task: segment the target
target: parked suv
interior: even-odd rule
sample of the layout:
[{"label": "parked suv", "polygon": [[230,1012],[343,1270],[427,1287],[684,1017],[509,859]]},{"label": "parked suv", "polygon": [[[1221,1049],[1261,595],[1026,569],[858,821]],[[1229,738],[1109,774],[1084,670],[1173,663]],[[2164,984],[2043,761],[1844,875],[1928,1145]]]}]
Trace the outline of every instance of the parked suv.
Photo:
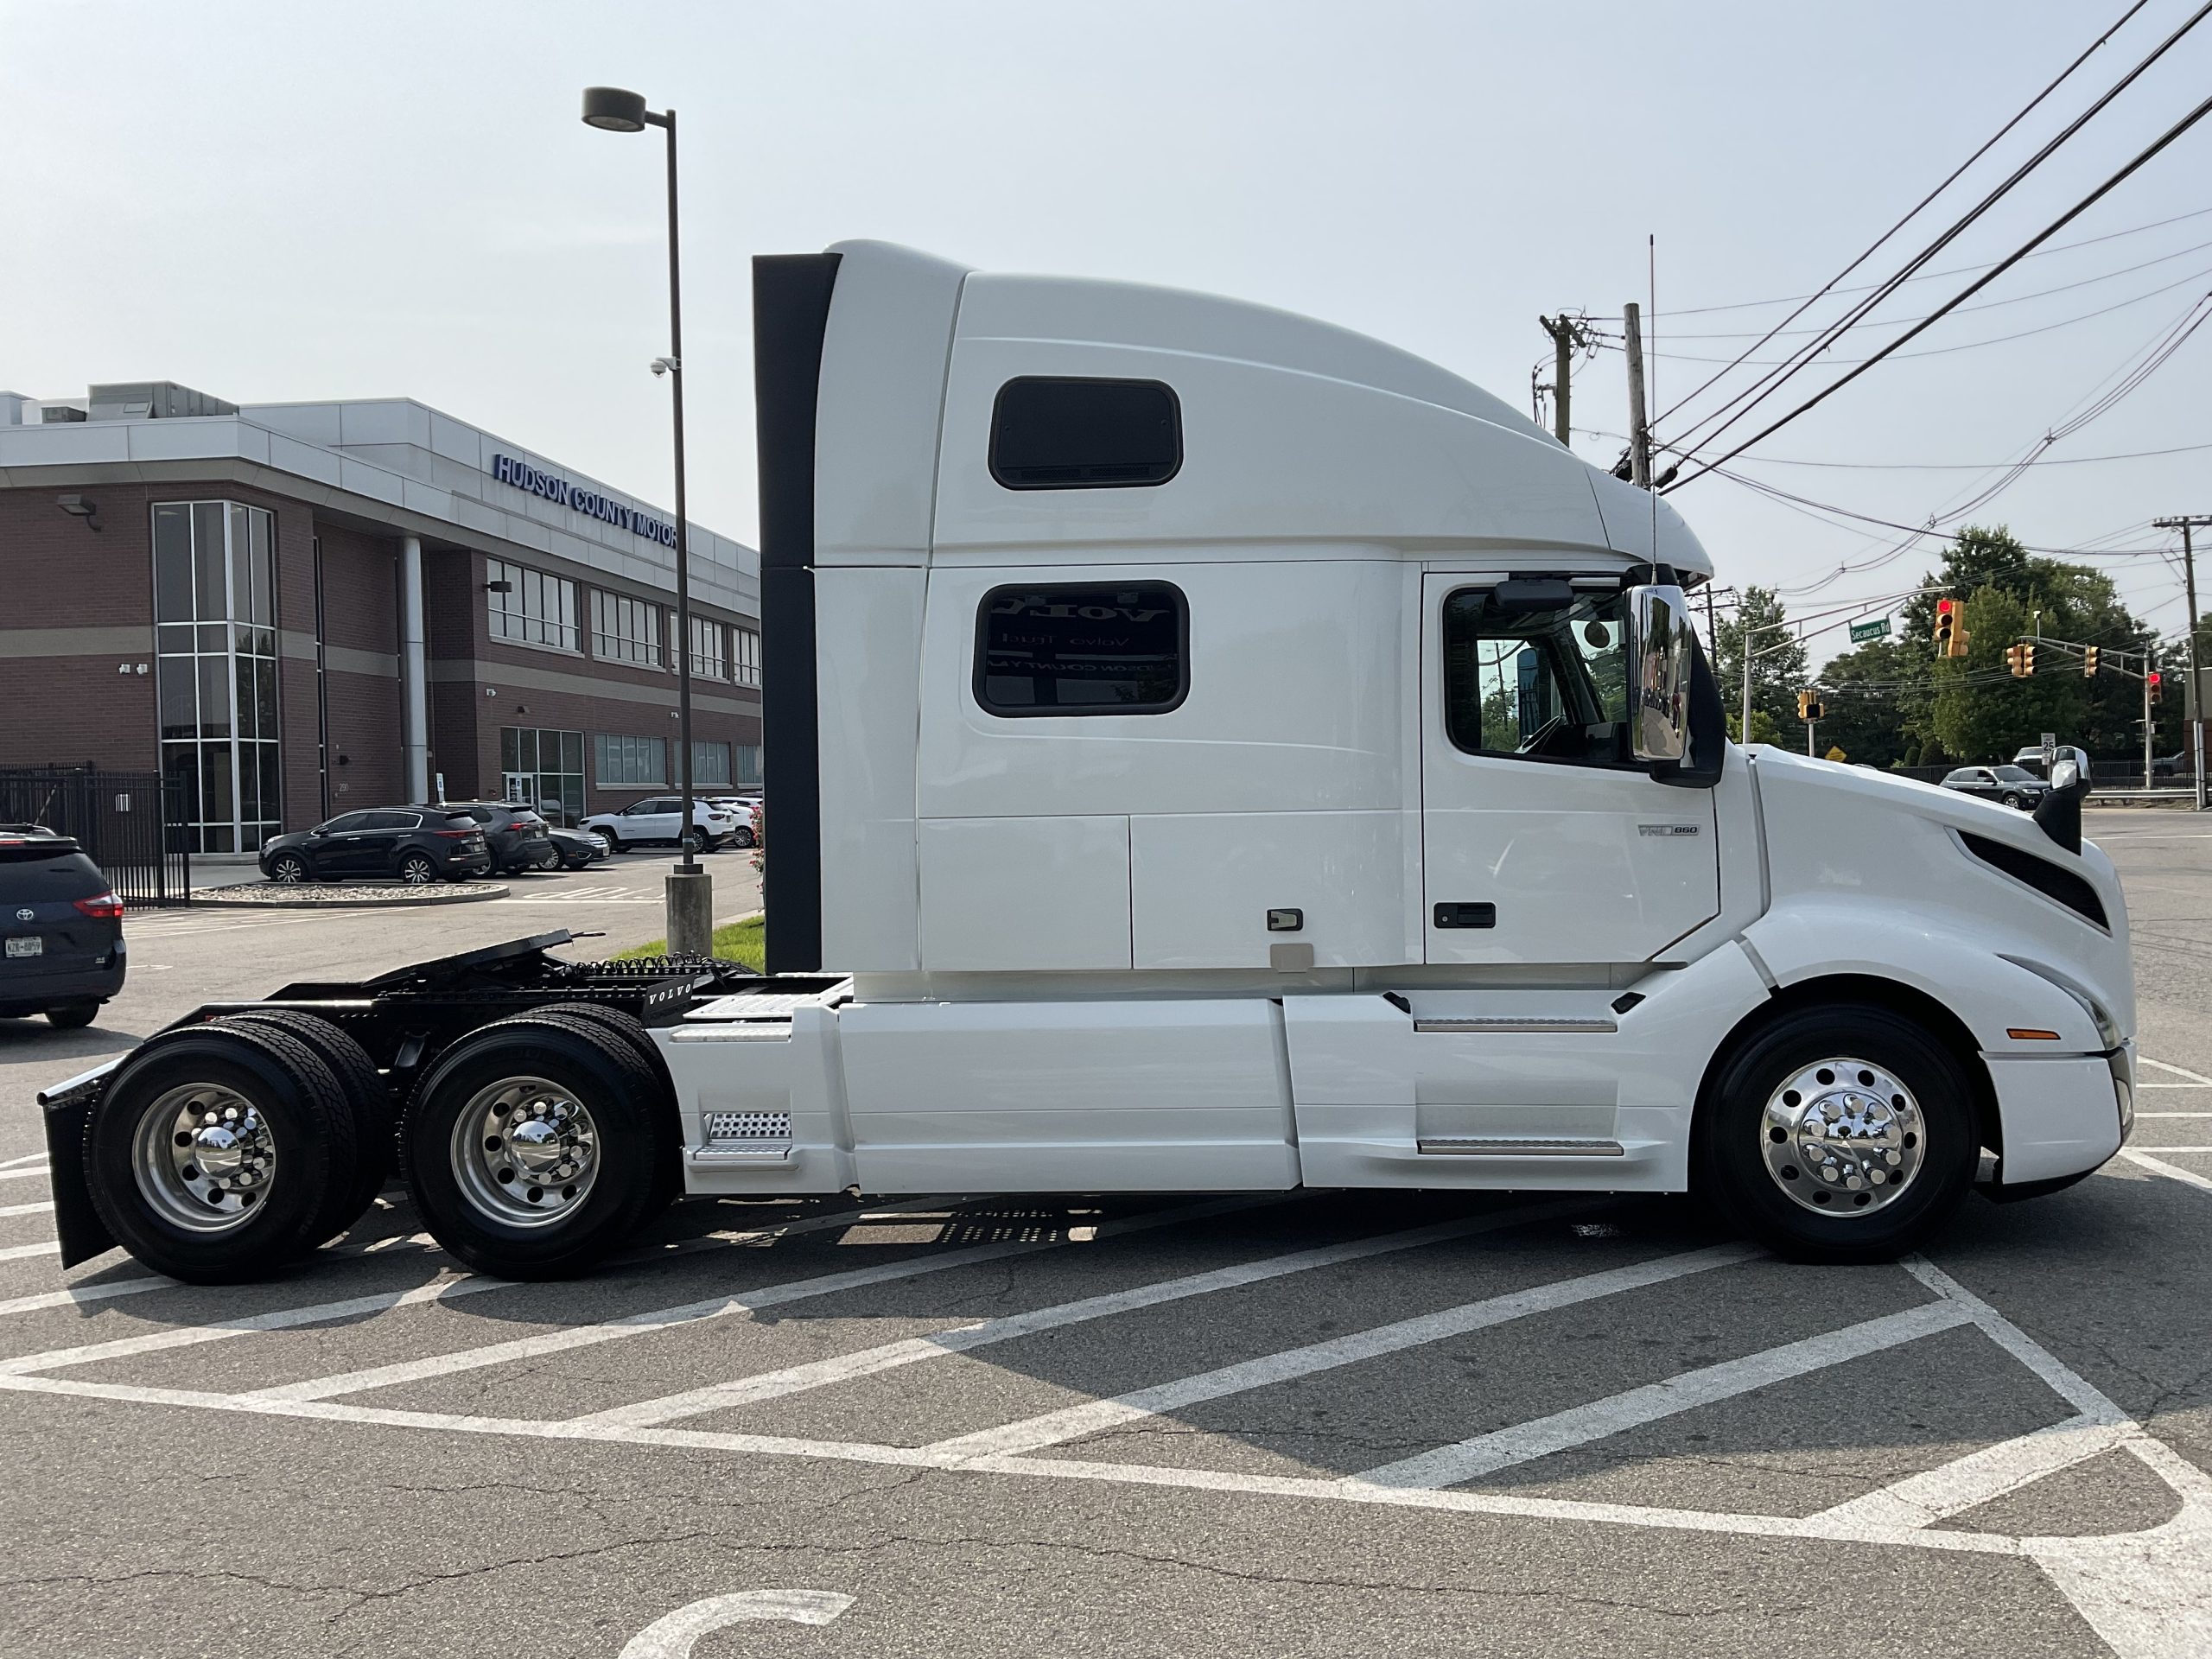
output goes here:
[{"label": "parked suv", "polygon": [[[610,853],[645,842],[677,843],[682,803],[677,796],[664,796],[641,800],[615,812],[595,814],[583,819],[582,827],[600,836]],[[693,830],[681,838],[683,844],[702,851],[720,846],[733,839],[738,822],[730,811],[695,796],[693,805]]]},{"label": "parked suv", "polygon": [[416,885],[486,874],[493,866],[486,830],[467,812],[443,808],[406,807],[363,810],[343,814],[309,830],[276,836],[264,843],[259,858],[260,869],[272,880],[286,883],[334,880],[359,876]]},{"label": "parked suv", "polygon": [[118,995],[124,987],[126,965],[121,904],[98,868],[73,839],[38,826],[0,825],[0,1017],[23,1017],[41,1013],[58,1028],[74,1028],[91,1024],[102,1003]]},{"label": "parked suv", "polygon": [[757,811],[760,797],[718,796],[707,798],[709,805],[731,814],[734,826],[733,836],[734,844],[741,849],[753,847],[757,842],[759,827]]},{"label": "parked suv", "polygon": [[448,802],[410,810],[466,814],[484,828],[495,873],[555,868],[558,859],[549,836],[547,821],[531,807],[510,803],[489,802]]}]

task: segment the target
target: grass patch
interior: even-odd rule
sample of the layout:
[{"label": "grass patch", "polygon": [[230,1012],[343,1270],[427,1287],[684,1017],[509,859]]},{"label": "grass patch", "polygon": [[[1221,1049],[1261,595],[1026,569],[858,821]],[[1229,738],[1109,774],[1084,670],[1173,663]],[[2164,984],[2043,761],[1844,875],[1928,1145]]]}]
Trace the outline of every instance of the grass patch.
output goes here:
[{"label": "grass patch", "polygon": [[[738,962],[759,972],[765,972],[765,918],[757,916],[717,927],[714,931],[711,954],[717,958]],[[657,957],[665,953],[666,940],[658,940],[615,954],[613,960],[628,960]]]}]

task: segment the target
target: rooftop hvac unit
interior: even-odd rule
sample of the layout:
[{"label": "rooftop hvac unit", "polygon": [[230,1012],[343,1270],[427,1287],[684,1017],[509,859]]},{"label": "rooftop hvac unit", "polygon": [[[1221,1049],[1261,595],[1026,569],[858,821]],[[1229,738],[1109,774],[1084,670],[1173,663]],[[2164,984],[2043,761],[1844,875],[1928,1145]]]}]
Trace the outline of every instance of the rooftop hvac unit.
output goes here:
[{"label": "rooftop hvac unit", "polygon": [[238,406],[198,391],[170,382],[98,384],[88,388],[89,416],[95,420],[173,418],[236,414]]},{"label": "rooftop hvac unit", "polygon": [[42,423],[54,423],[83,422],[87,419],[86,410],[81,408],[48,402],[41,406],[41,420]]}]

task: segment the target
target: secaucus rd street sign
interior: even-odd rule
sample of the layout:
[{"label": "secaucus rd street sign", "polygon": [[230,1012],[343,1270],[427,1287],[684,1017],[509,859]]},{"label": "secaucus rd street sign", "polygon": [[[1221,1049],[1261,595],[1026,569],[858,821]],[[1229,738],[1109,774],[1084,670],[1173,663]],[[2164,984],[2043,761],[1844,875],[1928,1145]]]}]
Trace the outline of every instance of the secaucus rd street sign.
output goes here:
[{"label": "secaucus rd street sign", "polygon": [[1849,640],[1853,644],[1863,643],[1884,638],[1891,633],[1891,618],[1885,616],[1852,623],[1848,626]]}]

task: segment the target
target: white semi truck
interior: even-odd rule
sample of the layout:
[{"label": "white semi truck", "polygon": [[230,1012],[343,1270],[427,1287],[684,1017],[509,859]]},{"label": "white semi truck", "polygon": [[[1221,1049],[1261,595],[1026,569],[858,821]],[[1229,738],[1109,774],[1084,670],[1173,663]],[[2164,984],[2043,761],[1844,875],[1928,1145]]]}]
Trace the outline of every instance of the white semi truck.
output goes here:
[{"label": "white semi truck", "polygon": [[469,1266],[518,1278],[581,1272],[675,1195],[1408,1188],[1701,1192],[1747,1233],[1802,1259],[1881,1260],[1928,1238],[1977,1182],[2000,1198],[2065,1186],[2113,1156],[2132,1122],[2134,1001],[2122,895],[2109,860],[2080,836],[2081,780],[2066,776],[2033,820],[1955,792],[1730,741],[1684,594],[1712,578],[1707,555],[1669,505],[1591,467],[1484,391],[1374,340],[1260,306],[1125,283],[991,275],[867,241],[755,265],[767,772],[767,977],[692,963],[575,965],[546,954],[557,934],[352,983],[293,985],[254,1005],[212,1005],[44,1099],[66,1262],[118,1243],[156,1268],[199,1281],[259,1275],[346,1228],[397,1164],[429,1230]]}]

